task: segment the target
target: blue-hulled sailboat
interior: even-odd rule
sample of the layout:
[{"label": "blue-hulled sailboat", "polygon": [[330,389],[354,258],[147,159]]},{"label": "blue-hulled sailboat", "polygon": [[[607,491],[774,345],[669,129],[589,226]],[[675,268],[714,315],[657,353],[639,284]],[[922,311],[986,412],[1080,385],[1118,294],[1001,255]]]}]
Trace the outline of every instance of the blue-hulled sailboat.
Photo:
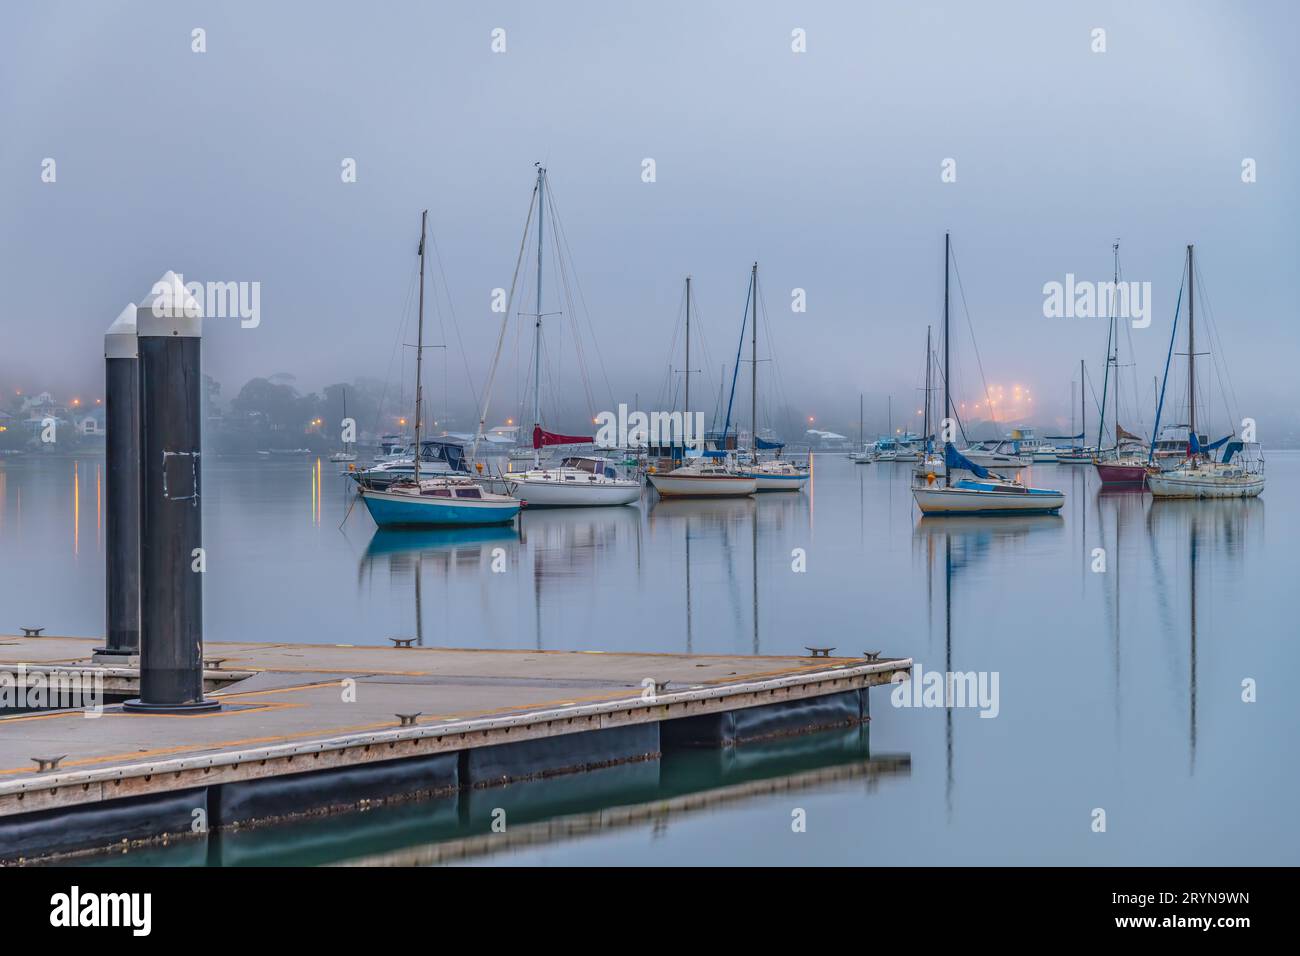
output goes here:
[{"label": "blue-hulled sailboat", "polygon": [[[412,461],[412,476],[394,482],[383,489],[362,484],[357,491],[374,521],[381,528],[404,527],[457,527],[504,524],[512,521],[520,510],[521,502],[515,498],[487,491],[468,477],[442,476],[420,479],[421,455],[415,454]],[[427,209],[422,214],[421,237],[419,248],[420,264],[414,432],[414,448],[421,449],[423,314]]]}]

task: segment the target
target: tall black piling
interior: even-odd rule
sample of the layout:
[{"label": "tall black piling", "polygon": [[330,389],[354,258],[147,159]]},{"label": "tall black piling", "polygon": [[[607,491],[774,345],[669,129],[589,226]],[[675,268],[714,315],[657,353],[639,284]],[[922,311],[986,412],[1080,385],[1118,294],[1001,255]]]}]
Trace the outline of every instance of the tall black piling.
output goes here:
[{"label": "tall black piling", "polygon": [[154,287],[153,292],[137,310],[140,416],[140,697],[123,705],[127,711],[149,713],[185,713],[218,709],[221,703],[203,698],[201,471],[200,449],[202,418],[201,358],[202,311],[186,292],[181,278],[169,272]]},{"label": "tall black piling", "polygon": [[105,379],[106,453],[105,484],[106,644],[94,651],[98,655],[127,656],[138,654],[140,625],[139,382],[136,324],[136,304],[130,303],[105,333]]}]

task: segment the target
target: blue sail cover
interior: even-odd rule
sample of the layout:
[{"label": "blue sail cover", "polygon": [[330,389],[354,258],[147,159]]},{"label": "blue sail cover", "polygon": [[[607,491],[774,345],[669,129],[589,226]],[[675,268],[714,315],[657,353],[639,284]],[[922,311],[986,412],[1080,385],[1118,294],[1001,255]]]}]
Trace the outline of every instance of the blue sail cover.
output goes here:
[{"label": "blue sail cover", "polygon": [[785,447],[785,442],[767,440],[759,437],[756,440],[756,448],[763,450],[779,449]]},{"label": "blue sail cover", "polygon": [[1240,441],[1235,441],[1230,443],[1226,446],[1223,458],[1223,464],[1230,463],[1235,454],[1244,450],[1244,443]]},{"label": "blue sail cover", "polygon": [[1189,443],[1191,452],[1193,455],[1212,451],[1222,446],[1235,436],[1231,434],[1207,445],[1201,445],[1198,436],[1194,433],[1189,433]]},{"label": "blue sail cover", "polygon": [[945,443],[945,464],[947,469],[962,469],[970,471],[980,478],[989,478],[990,474],[987,469],[974,463],[959,453],[951,443]]}]

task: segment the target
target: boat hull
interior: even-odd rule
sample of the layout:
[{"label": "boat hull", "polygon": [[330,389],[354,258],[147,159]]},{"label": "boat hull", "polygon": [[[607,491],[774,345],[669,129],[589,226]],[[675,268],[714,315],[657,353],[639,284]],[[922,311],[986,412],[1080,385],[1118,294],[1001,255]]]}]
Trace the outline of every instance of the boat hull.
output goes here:
[{"label": "boat hull", "polygon": [[592,507],[619,506],[635,503],[641,496],[641,485],[635,482],[602,483],[592,482],[588,483],[541,480],[510,479],[508,474],[505,479],[505,485],[510,495],[523,501],[529,508],[544,507]]},{"label": "boat hull", "polygon": [[1158,475],[1150,475],[1147,479],[1147,485],[1153,496],[1159,498],[1245,498],[1258,496],[1264,488],[1265,480],[1263,476],[1251,476],[1244,480],[1181,476],[1175,473],[1163,473]]},{"label": "boat hull", "polygon": [[963,451],[960,453],[970,461],[985,468],[997,471],[1013,470],[1028,467],[1031,463],[1028,459],[1008,455],[981,453],[976,451]]},{"label": "boat hull", "polygon": [[742,497],[754,494],[759,486],[756,478],[741,476],[674,476],[670,474],[660,475],[649,475],[649,480],[661,497],[700,498],[729,497]]},{"label": "boat hull", "polygon": [[521,508],[521,502],[514,501],[431,498],[409,494],[371,489],[363,487],[359,493],[373,520],[380,528],[415,527],[464,527],[505,524],[513,520]]},{"label": "boat hull", "polygon": [[1147,480],[1148,470],[1146,464],[1129,464],[1123,463],[1094,461],[1096,470],[1103,484],[1109,486],[1142,486]]},{"label": "boat hull", "polygon": [[1012,493],[977,491],[967,489],[936,487],[915,487],[912,491],[917,504],[923,514],[995,515],[1016,514],[1055,514],[1064,504],[1064,495],[1058,492]]},{"label": "boat hull", "polygon": [[809,474],[774,475],[759,473],[742,473],[742,477],[756,479],[756,492],[789,491],[799,491],[806,485]]}]

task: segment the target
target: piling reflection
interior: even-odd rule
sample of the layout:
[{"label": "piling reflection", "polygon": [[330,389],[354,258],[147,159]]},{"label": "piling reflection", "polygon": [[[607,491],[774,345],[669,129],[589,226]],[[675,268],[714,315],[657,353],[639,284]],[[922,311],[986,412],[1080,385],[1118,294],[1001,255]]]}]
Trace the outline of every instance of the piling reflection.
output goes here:
[{"label": "piling reflection", "polygon": [[[662,758],[482,789],[473,789],[443,798],[376,806],[368,810],[216,833],[170,846],[88,858],[87,865],[281,865],[429,865],[476,859],[532,847],[558,844],[602,832],[640,828],[658,833],[692,816],[777,795],[838,786],[858,788],[869,797],[885,781],[910,777],[910,755],[870,753],[868,727],[864,726],[718,750],[687,750],[665,753]],[[507,826],[503,833],[492,829],[496,810],[504,810]]]}]

